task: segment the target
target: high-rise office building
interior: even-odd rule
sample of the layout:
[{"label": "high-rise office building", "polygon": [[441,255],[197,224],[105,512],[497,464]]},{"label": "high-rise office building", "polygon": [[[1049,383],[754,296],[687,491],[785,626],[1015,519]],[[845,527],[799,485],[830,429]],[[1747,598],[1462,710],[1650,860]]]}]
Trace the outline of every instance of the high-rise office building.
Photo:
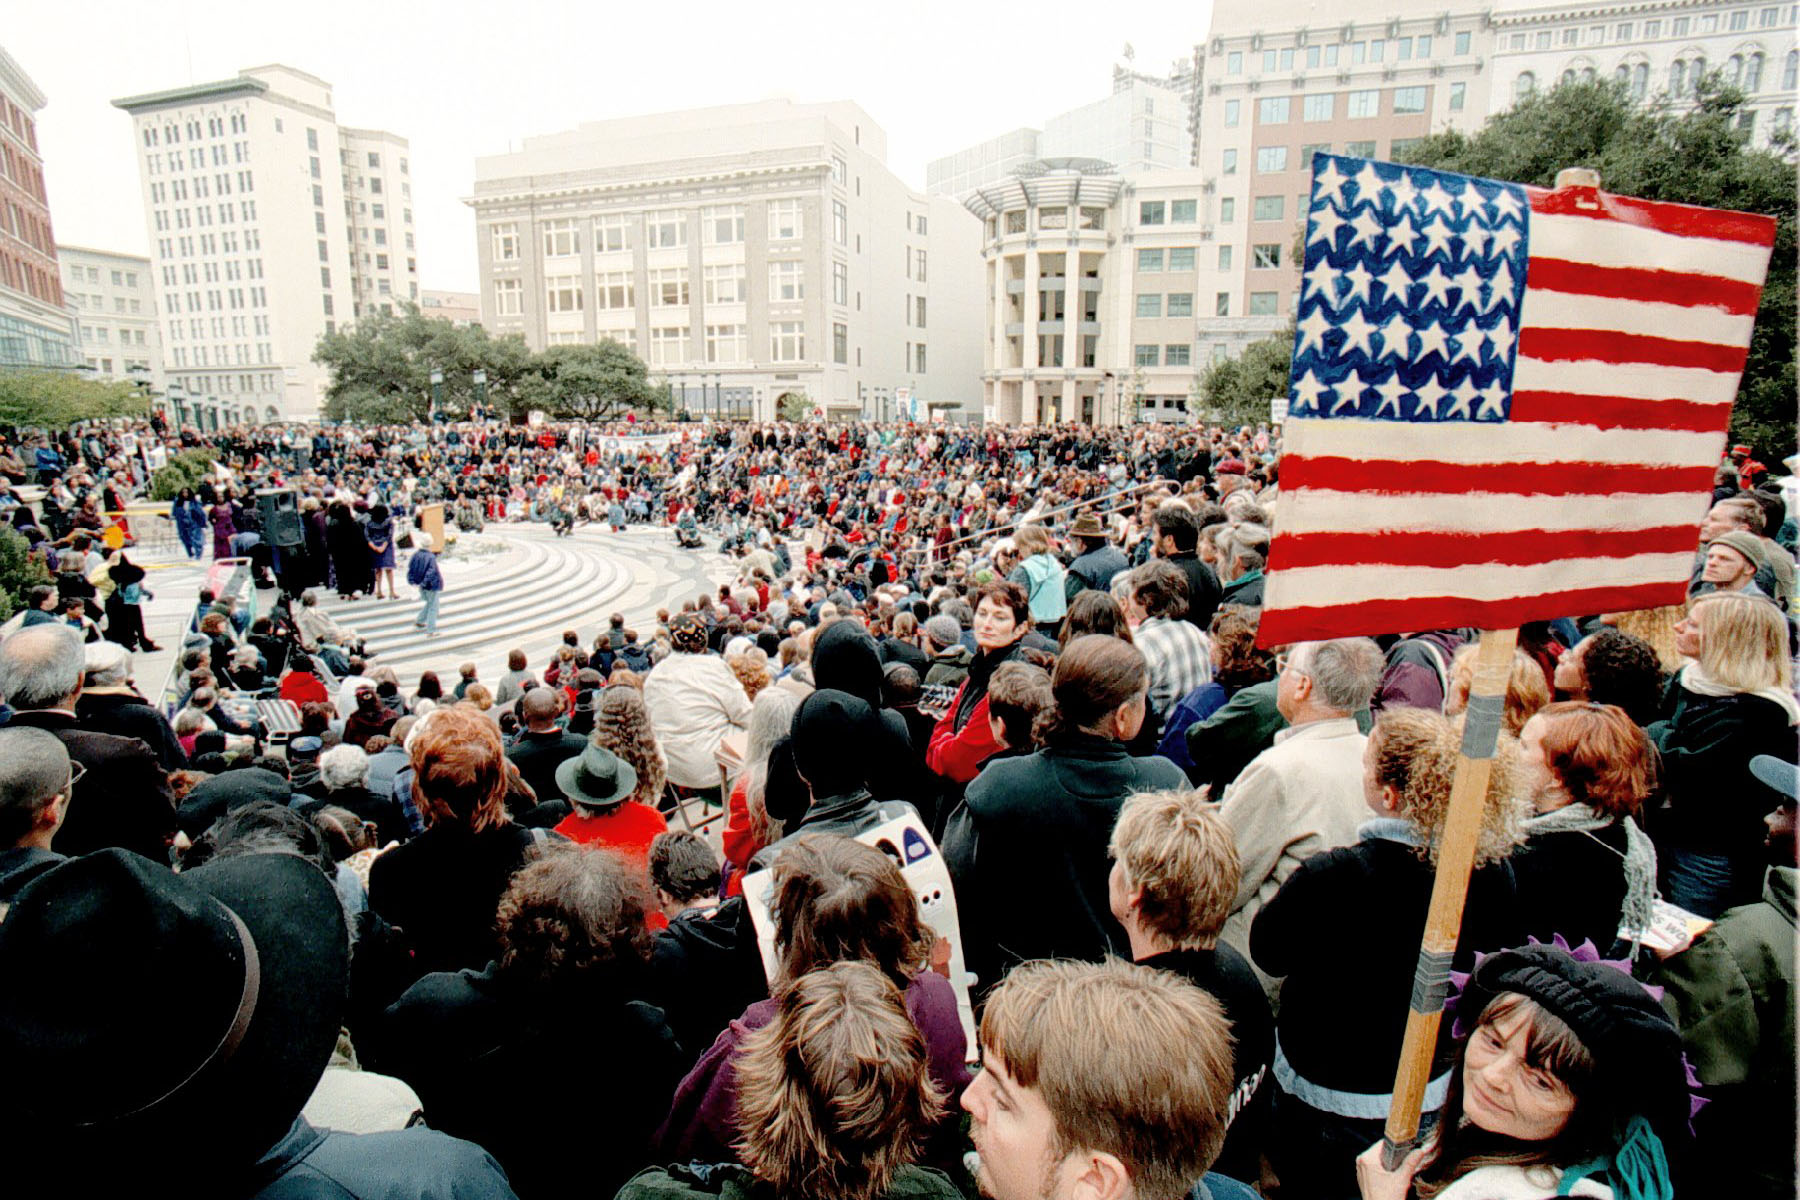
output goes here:
[{"label": "high-rise office building", "polygon": [[86,364],[96,378],[145,384],[161,392],[165,383],[162,367],[161,332],[149,258],[140,256],[65,245],[57,247],[66,300],[78,311],[81,350]]},{"label": "high-rise office building", "polygon": [[837,416],[976,406],[980,392],[980,254],[977,222],[956,202],[913,192],[886,168],[886,133],[856,104],[766,102],[586,123],[569,132],[526,138],[520,151],[477,159],[474,195],[483,323],[494,334],[520,333],[533,348],[611,339],[633,349],[675,392],[678,405],[695,414],[769,418],[787,395]]},{"label": "high-rise office building", "polygon": [[19,64],[0,47],[0,368],[72,369],[81,363],[75,319],[65,302],[35,126],[35,114],[43,108],[47,99]]},{"label": "high-rise office building", "polygon": [[271,65],[243,70],[235,78],[116,100],[114,104],[132,116],[163,336],[170,400],[180,420],[205,424],[311,418],[321,405],[328,374],[311,360],[318,337],[366,311],[417,297],[410,172],[405,140],[383,132],[339,127],[328,82],[288,66]]}]

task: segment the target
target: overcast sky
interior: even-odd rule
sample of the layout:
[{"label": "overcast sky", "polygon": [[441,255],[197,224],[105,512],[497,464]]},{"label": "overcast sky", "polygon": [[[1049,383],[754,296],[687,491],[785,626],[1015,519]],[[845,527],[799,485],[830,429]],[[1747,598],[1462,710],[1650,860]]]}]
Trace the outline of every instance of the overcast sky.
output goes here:
[{"label": "overcast sky", "polygon": [[582,121],[768,98],[857,101],[888,131],[891,168],[910,185],[923,190],[927,161],[1108,94],[1112,67],[1131,42],[1139,70],[1160,74],[1204,37],[1212,3],[1160,4],[1132,14],[1076,0],[990,6],[937,0],[898,5],[793,0],[768,6],[717,2],[623,4],[544,0],[397,4],[387,0],[315,0],[278,6],[265,0],[91,0],[77,5],[10,4],[0,41],[49,98],[37,125],[57,241],[144,254],[149,248],[128,115],[110,106],[114,98],[233,77],[240,68],[280,61],[328,80],[341,124],[391,130],[410,139],[422,287],[473,291],[478,283],[472,213],[460,200],[472,190],[474,157],[505,151],[525,136],[570,128]]}]

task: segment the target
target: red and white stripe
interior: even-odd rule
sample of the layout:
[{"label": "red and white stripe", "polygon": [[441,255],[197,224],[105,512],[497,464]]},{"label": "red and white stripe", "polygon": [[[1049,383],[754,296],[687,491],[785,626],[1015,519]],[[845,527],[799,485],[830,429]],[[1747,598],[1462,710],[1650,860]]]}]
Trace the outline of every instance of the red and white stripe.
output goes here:
[{"label": "red and white stripe", "polygon": [[1776,227],[1772,218],[1617,197],[1588,189],[1528,190],[1531,205],[1525,299],[1520,314],[1510,421],[1503,424],[1298,419],[1286,425],[1277,523],[1259,639],[1264,646],[1321,638],[1471,625],[1497,629],[1564,615],[1654,607],[1682,600],[1751,334]]}]

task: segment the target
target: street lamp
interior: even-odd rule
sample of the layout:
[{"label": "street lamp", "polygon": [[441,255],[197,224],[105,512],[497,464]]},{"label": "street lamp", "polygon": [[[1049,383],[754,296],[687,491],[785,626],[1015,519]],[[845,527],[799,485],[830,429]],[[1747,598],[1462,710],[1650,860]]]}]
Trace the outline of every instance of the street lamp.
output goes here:
[{"label": "street lamp", "polygon": [[442,401],[442,391],[444,380],[444,374],[441,369],[433,368],[430,372],[431,397],[429,415],[431,422],[435,423]]},{"label": "street lamp", "polygon": [[474,389],[475,402],[483,420],[487,419],[487,374],[485,369],[479,368],[473,370],[471,377]]}]

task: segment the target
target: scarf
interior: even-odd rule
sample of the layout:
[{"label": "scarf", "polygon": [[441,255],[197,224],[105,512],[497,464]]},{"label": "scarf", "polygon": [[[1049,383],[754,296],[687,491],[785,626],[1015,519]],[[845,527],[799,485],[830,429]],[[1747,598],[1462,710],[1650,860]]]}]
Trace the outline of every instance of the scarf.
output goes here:
[{"label": "scarf", "polygon": [[1715,681],[1704,670],[1698,661],[1689,661],[1678,673],[1680,685],[1685,689],[1698,695],[1721,697],[1743,694],[1758,696],[1778,705],[1785,711],[1789,725],[1800,725],[1800,702],[1790,690],[1770,686],[1746,692]]},{"label": "scarf", "polygon": [[992,651],[978,651],[970,662],[967,679],[961,691],[952,725],[953,731],[959,734],[972,715],[980,700],[986,696],[988,685],[994,671],[1003,663],[1019,657],[1021,649],[1018,641]]},{"label": "scarf", "polygon": [[[1656,895],[1655,884],[1657,869],[1655,850],[1650,839],[1629,815],[1616,819],[1625,829],[1627,847],[1624,857],[1626,891],[1621,913],[1622,927],[1633,934],[1634,956],[1638,939],[1651,923]],[[1523,823],[1526,836],[1570,832],[1593,833],[1610,827],[1615,821],[1589,805],[1573,803],[1550,812],[1532,816]]]}]

